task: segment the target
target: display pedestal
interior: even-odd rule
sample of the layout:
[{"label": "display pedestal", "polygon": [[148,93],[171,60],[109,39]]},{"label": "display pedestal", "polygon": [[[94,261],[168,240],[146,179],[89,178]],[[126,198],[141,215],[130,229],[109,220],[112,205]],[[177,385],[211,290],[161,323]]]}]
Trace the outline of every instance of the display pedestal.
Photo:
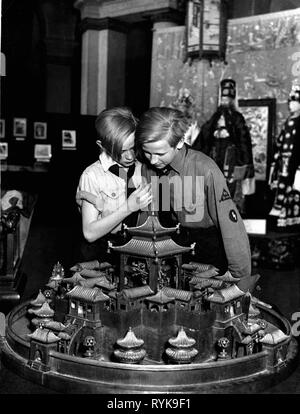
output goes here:
[{"label": "display pedestal", "polygon": [[259,234],[249,234],[252,258],[252,267],[262,267],[278,269],[293,269],[300,261],[299,253],[300,241],[300,232],[284,232],[270,231],[263,235]]},{"label": "display pedestal", "polygon": [[11,277],[4,276],[0,276],[0,311],[6,313],[12,308],[17,305],[20,300],[23,291],[26,283],[26,275],[19,270],[18,270],[15,276]]},{"label": "display pedestal", "polygon": [[[37,197],[23,192],[23,210],[16,208],[7,213],[3,213],[1,217],[0,255],[0,310],[5,313],[13,307],[19,302],[22,293],[25,286],[26,276],[21,269],[21,261],[28,236],[35,203]],[[26,216],[23,214],[26,210]],[[30,206],[28,201],[30,199]]]}]

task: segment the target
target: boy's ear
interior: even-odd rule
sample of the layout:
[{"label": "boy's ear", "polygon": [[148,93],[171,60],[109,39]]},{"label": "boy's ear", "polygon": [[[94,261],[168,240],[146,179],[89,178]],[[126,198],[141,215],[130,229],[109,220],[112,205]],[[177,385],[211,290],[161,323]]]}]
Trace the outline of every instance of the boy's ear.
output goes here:
[{"label": "boy's ear", "polygon": [[100,140],[98,140],[97,139],[96,143],[102,150],[102,144]]},{"label": "boy's ear", "polygon": [[179,142],[176,147],[176,149],[180,150],[183,146],[185,142],[184,137],[179,141]]}]

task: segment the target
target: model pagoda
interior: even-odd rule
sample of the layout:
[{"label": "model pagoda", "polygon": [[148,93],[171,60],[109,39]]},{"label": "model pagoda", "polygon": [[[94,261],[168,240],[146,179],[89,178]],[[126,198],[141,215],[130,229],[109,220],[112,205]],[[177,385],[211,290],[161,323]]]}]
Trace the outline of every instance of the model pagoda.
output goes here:
[{"label": "model pagoda", "polygon": [[[131,237],[125,245],[109,247],[120,254],[119,274],[114,273],[112,265],[96,261],[77,264],[70,269],[73,274],[66,277],[64,270],[60,264],[56,264],[44,293],[40,291],[36,299],[30,302],[27,313],[34,331],[29,337],[34,350],[30,355],[45,355],[45,349],[56,347],[63,353],[90,359],[140,364],[162,363],[167,364],[177,364],[207,361],[244,356],[262,349],[265,336],[272,334],[273,324],[260,323],[260,313],[251,302],[251,295],[240,290],[230,272],[220,275],[213,266],[193,262],[182,264],[182,258],[184,253],[191,253],[193,247],[183,247],[175,243],[171,237],[180,227],[166,228],[161,225],[156,214],[152,211],[143,225],[126,229]],[[286,337],[277,333],[274,337],[279,344]],[[45,356],[42,366],[46,369],[49,358]],[[51,345],[45,348],[45,338],[50,341]],[[92,352],[87,346],[93,338]],[[257,311],[249,315],[250,306]],[[52,328],[54,336],[48,335]],[[43,335],[43,329],[47,330],[47,335]],[[39,337],[41,345],[39,350]]]},{"label": "model pagoda", "polygon": [[132,237],[125,245],[117,247],[112,247],[116,252],[120,253],[120,289],[123,289],[126,285],[133,286],[137,283],[133,279],[138,279],[137,275],[141,276],[140,281],[150,286],[151,290],[155,293],[162,287],[171,285],[177,288],[181,289],[182,255],[190,251],[193,247],[182,247],[175,243],[171,238],[171,234],[179,230],[179,227],[167,228],[163,227],[159,221],[156,213],[153,211],[149,214],[145,223],[138,227],[128,228],[127,231]]}]

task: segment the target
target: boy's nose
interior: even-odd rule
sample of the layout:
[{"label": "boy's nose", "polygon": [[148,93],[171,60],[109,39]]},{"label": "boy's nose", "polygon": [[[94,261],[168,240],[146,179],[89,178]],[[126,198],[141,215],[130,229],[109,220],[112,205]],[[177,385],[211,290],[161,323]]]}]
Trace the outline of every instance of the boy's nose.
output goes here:
[{"label": "boy's nose", "polygon": [[150,162],[152,165],[157,163],[158,158],[155,154],[151,154]]},{"label": "boy's nose", "polygon": [[126,159],[130,161],[135,159],[135,154],[134,150],[128,150],[126,153]]}]

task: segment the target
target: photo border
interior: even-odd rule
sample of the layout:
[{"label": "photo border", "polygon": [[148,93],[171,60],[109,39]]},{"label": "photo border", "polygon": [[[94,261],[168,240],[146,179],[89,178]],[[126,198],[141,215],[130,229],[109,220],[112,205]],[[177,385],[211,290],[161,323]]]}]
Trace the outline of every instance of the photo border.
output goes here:
[{"label": "photo border", "polygon": [[[273,153],[273,139],[275,131],[276,109],[276,98],[265,98],[263,99],[239,99],[238,104],[240,111],[245,118],[242,108],[246,107],[247,108],[264,107],[268,107],[268,117],[267,119],[268,125],[266,125],[267,134],[266,151],[266,161],[265,178],[263,179],[256,178],[257,181],[268,181],[269,174],[271,161]],[[255,146],[253,149],[253,155],[254,167],[255,165]],[[250,130],[251,138],[253,139],[251,132],[251,127]],[[248,121],[247,123],[248,127],[250,126]]]},{"label": "photo border", "polygon": [[0,120],[0,124],[2,124],[2,127],[0,129],[0,138],[5,138],[5,119],[1,118]]},{"label": "photo border", "polygon": [[[33,132],[34,139],[39,139],[43,140],[47,139],[47,124],[48,123],[44,122],[35,121],[33,125],[34,127],[34,134]],[[44,130],[44,134],[41,136],[37,136],[36,131],[36,130],[38,126],[43,126]]]},{"label": "photo border", "polygon": [[[15,137],[26,138],[27,136],[27,118],[13,118],[13,136]],[[21,122],[25,124],[24,125],[23,132],[22,133],[18,133],[16,130],[17,125],[17,122]]]},{"label": "photo border", "polygon": [[[35,144],[34,147],[34,156],[35,160],[44,161],[50,161],[50,160],[52,156],[52,148],[51,144]],[[47,150],[47,155],[40,154],[40,151],[44,151],[42,150]]]},{"label": "photo border", "polygon": [[[62,130],[62,149],[67,149],[76,150],[76,130]],[[63,140],[65,140],[65,136],[64,136],[66,132],[71,133],[72,138],[72,142],[71,143],[67,143]]]},{"label": "photo border", "polygon": [[6,142],[0,142],[0,147],[5,148],[5,152],[3,156],[2,151],[1,149],[0,153],[0,160],[6,160],[8,157],[8,143]]}]

